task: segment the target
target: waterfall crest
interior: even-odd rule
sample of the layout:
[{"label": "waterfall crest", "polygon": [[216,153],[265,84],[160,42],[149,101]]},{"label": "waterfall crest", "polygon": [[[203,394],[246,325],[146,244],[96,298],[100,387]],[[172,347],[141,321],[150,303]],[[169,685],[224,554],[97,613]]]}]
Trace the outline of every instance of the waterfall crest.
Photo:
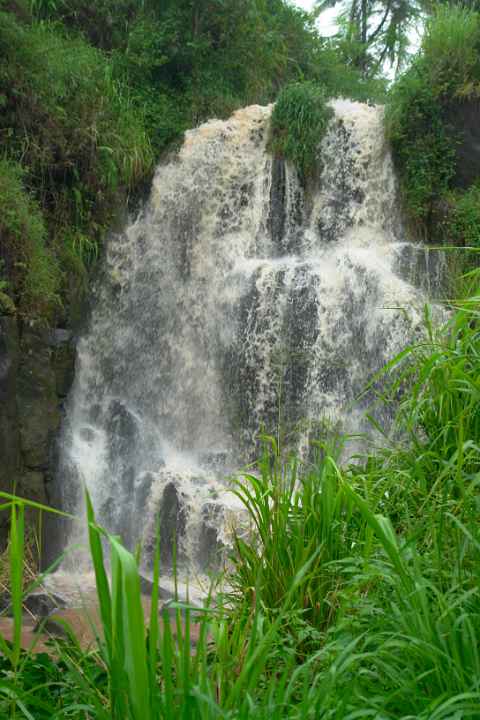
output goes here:
[{"label": "waterfall crest", "polygon": [[318,174],[305,191],[293,167],[267,153],[270,107],[253,106],[236,112],[228,121],[211,121],[188,133],[177,160],[158,167],[148,205],[135,222],[109,242],[89,328],[79,342],[76,376],[64,428],[59,475],[66,508],[78,507],[82,481],[88,486],[101,524],[120,535],[131,548],[141,539],[148,559],[156,519],[160,517],[163,563],[169,565],[174,537],[179,560],[201,567],[214,563],[219,546],[228,542],[229,515],[238,509],[222,478],[252,458],[259,429],[274,430],[280,418],[293,446],[303,453],[319,422],[339,425],[348,431],[362,430],[362,408],[351,404],[371,375],[420,331],[422,307],[428,294],[434,292],[442,271],[437,257],[422,247],[409,242],[401,220],[392,161],[383,135],[383,109],[338,99],[333,104],[335,115],[319,150]]}]

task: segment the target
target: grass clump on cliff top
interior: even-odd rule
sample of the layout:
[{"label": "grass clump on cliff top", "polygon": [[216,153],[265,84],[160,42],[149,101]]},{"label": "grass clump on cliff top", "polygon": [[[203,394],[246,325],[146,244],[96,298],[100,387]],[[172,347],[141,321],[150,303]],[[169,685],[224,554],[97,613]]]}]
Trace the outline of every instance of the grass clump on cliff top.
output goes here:
[{"label": "grass clump on cliff top", "polygon": [[330,119],[333,113],[327,102],[327,95],[323,87],[312,82],[301,82],[288,85],[282,90],[272,111],[270,148],[276,154],[292,162],[298,170],[300,177],[304,180],[313,172],[317,158],[318,147],[326,131]]}]

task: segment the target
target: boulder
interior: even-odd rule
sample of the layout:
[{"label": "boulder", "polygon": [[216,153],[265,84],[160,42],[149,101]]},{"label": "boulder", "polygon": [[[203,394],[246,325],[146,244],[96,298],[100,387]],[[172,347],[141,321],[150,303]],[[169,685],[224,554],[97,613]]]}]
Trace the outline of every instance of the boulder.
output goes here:
[{"label": "boulder", "polygon": [[[38,618],[45,618],[58,609],[66,607],[65,601],[58,595],[41,591],[29,594],[23,601],[23,609]],[[9,593],[4,593],[0,595],[0,613],[8,616],[12,616],[11,597]]]}]

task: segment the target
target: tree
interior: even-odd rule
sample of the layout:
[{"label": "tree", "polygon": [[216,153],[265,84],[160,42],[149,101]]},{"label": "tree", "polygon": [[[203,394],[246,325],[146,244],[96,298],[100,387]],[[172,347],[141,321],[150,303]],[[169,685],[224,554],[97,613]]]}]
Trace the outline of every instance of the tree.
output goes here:
[{"label": "tree", "polygon": [[340,34],[348,46],[352,62],[367,76],[387,62],[398,70],[408,57],[409,33],[422,17],[426,3],[421,0],[317,0],[316,7],[317,16],[326,9],[338,5],[343,6],[339,15]]}]

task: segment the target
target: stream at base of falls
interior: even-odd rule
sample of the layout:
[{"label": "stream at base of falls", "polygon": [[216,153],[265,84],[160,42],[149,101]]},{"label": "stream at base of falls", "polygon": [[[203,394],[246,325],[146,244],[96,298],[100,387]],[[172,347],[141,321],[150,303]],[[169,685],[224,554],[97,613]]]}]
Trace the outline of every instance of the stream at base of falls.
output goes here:
[{"label": "stream at base of falls", "polygon": [[[444,261],[442,254],[410,241],[401,217],[396,178],[383,129],[383,108],[342,100],[333,101],[334,116],[319,148],[316,174],[304,189],[293,166],[267,152],[271,107],[252,106],[238,111],[227,121],[212,120],[187,134],[177,158],[157,168],[149,201],[138,217],[122,232],[110,238],[96,286],[90,320],[78,344],[75,380],[67,405],[61,439],[55,495],[61,507],[83,518],[83,485],[89,489],[99,524],[120,537],[129,549],[141,543],[146,573],[151,566],[156,524],[160,522],[162,568],[168,577],[175,545],[179,569],[193,577],[218,566],[242,515],[241,505],[230,489],[228,477],[258,456],[260,431],[275,433],[280,419],[291,449],[307,460],[310,441],[330,428],[358,434],[369,430],[363,415],[370,397],[354,402],[375,371],[421,333],[424,303],[440,294]],[[83,519],[58,540],[60,544],[84,541]],[[388,427],[389,415],[379,407],[375,419]],[[71,565],[81,572],[83,565],[77,554]]]}]

